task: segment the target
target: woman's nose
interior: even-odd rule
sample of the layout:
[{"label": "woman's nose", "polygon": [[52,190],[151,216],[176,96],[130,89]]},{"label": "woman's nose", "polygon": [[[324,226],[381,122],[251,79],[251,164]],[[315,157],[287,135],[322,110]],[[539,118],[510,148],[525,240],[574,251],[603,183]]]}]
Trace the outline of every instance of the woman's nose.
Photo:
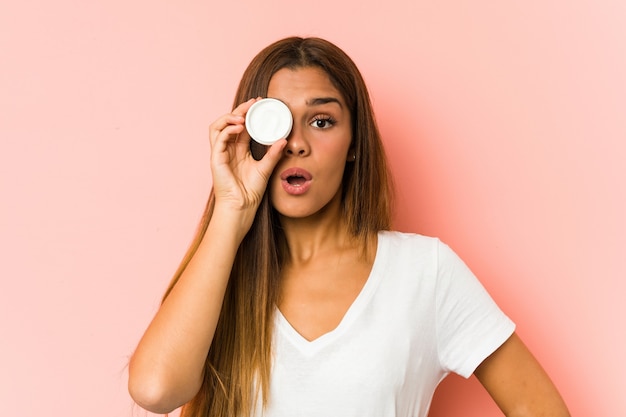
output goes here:
[{"label": "woman's nose", "polygon": [[306,139],[301,131],[294,126],[290,134],[287,138],[287,144],[284,150],[285,156],[300,156],[300,157],[308,155],[310,152],[310,145]]}]

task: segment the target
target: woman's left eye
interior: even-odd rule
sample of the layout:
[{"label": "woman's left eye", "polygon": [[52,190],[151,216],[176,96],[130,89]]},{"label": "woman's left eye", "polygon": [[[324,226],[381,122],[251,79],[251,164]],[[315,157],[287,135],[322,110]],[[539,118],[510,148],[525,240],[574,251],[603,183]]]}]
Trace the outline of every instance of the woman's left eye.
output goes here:
[{"label": "woman's left eye", "polygon": [[321,129],[326,129],[331,127],[335,124],[335,120],[333,118],[326,116],[317,116],[319,117],[315,117],[315,118],[311,124],[314,127]]}]

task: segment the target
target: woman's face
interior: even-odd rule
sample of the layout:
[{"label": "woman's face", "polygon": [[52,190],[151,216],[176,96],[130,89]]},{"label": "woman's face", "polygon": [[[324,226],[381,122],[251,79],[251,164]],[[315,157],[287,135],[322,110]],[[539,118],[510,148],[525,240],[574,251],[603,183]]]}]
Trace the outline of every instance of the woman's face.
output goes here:
[{"label": "woman's face", "polygon": [[[275,73],[269,82],[268,97],[280,99],[289,107],[293,116],[293,127],[284,150],[284,156],[275,169],[269,184],[270,199],[275,209],[283,216],[294,218],[304,218],[318,213],[332,202],[339,203],[341,196],[341,185],[345,166],[351,152],[352,135],[351,130],[351,116],[344,99],[323,70],[315,67],[305,67],[292,70],[287,68],[282,69]],[[333,207],[340,207],[337,203]]]}]

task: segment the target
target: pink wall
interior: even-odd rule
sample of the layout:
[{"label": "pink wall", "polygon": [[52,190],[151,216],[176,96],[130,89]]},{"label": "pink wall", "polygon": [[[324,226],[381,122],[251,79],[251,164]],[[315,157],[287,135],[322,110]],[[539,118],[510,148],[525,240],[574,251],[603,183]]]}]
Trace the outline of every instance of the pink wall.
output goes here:
[{"label": "pink wall", "polygon": [[[375,2],[322,0],[301,7],[286,1],[235,3],[140,1],[85,2],[76,0],[42,1],[24,0],[0,5],[0,244],[2,248],[0,306],[0,400],[5,416],[140,416],[127,394],[125,366],[193,232],[210,185],[206,132],[209,121],[228,110],[238,77],[253,54],[273,40],[291,34],[324,36],[341,46],[356,60],[370,86],[398,186],[397,228],[440,236],[461,254],[505,310],[516,320],[521,334],[552,375],[575,415],[625,416],[622,355],[626,350],[625,220],[626,98],[626,8],[623,1],[407,1]],[[476,382],[453,377],[445,382],[436,397],[431,417],[500,415]]]}]

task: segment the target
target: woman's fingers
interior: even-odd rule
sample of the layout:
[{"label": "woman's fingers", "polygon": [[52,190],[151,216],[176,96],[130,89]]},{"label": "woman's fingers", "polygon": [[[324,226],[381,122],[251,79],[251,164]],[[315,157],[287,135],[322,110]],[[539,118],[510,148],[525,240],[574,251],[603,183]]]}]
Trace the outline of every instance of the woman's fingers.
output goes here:
[{"label": "woman's fingers", "polygon": [[[218,140],[226,141],[233,140],[247,142],[251,139],[244,128],[245,116],[249,108],[259,99],[251,99],[236,107],[232,112],[224,115],[216,120],[210,125],[209,130],[210,142],[212,147],[215,147]],[[242,126],[234,130],[232,129],[228,129],[229,126]],[[238,135],[242,133],[241,137],[231,136],[232,134]],[[221,133],[226,133],[225,137]]]},{"label": "woman's fingers", "polygon": [[245,120],[242,116],[237,116],[233,114],[226,114],[218,119],[209,126],[209,136],[211,147],[214,148],[219,140],[225,141],[229,139],[229,135],[238,134],[237,130],[242,130]]},{"label": "woman's fingers", "polygon": [[283,151],[287,143],[287,139],[282,139],[271,145],[263,157],[260,161],[258,161],[260,171],[264,177],[268,180],[276,166],[280,160],[283,156]]},{"label": "woman's fingers", "polygon": [[243,124],[230,124],[224,128],[219,131],[215,132],[212,136],[212,154],[216,155],[222,152],[226,152],[228,148],[229,144],[233,144],[241,134],[245,130]]}]

